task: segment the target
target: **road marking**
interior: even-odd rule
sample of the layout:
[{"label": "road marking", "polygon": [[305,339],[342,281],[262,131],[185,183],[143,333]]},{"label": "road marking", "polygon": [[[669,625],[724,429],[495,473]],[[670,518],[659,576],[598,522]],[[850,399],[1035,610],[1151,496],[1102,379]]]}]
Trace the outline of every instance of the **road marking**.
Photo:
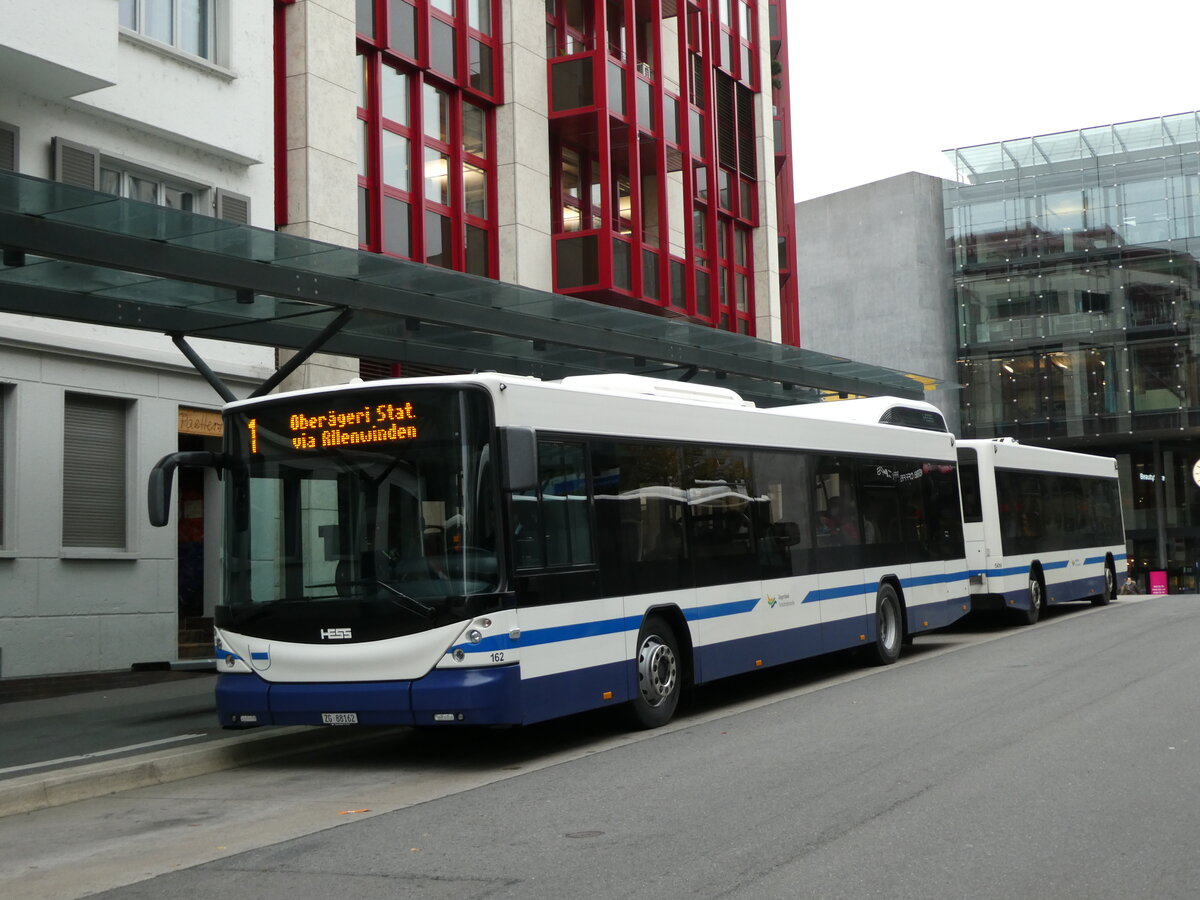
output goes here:
[{"label": "road marking", "polygon": [[171,743],[204,737],[206,733],[191,733],[172,737],[145,742],[128,746],[93,752],[51,760],[20,765],[0,769],[0,775],[33,769],[41,768],[113,755]]}]

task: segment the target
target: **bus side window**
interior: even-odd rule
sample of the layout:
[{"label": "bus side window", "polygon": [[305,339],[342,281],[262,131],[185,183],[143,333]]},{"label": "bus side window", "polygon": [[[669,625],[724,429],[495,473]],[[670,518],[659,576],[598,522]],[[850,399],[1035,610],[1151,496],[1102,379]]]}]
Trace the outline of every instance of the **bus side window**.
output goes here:
[{"label": "bus side window", "polygon": [[755,527],[755,501],[748,495],[751,479],[750,456],[747,451],[731,448],[688,448],[685,454],[687,505],[694,547],[693,566],[697,586],[754,580],[759,577]]},{"label": "bus side window", "polygon": [[527,491],[512,496],[513,543],[516,568],[542,567],[545,563],[545,556],[540,506],[537,491]]},{"label": "bus side window", "polygon": [[678,447],[662,444],[643,444],[630,442],[617,445],[618,482],[614,496],[619,540],[620,575],[623,593],[641,593],[679,589],[692,585],[691,556],[685,526],[687,506],[686,494],[682,486],[683,475],[682,454]]},{"label": "bus side window", "polygon": [[808,574],[812,570],[811,554],[813,538],[810,486],[810,455],[793,451],[759,451],[753,455],[754,480],[752,492],[755,498],[756,522],[762,523],[758,530],[759,560],[763,578],[774,578]]},{"label": "bus side window", "polygon": [[591,499],[589,491],[585,448],[583,444],[547,441],[538,441],[538,488],[514,494],[512,498],[513,541],[515,562],[518,568],[562,567],[589,564],[594,560],[591,520]]},{"label": "bus side window", "polygon": [[959,465],[958,470],[961,494],[963,521],[967,523],[982,523],[982,503],[981,499],[977,451],[973,448],[959,448],[958,453]]},{"label": "bus side window", "polygon": [[922,481],[925,516],[928,523],[923,536],[926,551],[930,559],[950,559],[963,555],[963,541],[962,518],[958,487],[953,468],[944,464],[930,463],[925,466],[926,476]]},{"label": "bus side window", "polygon": [[548,566],[567,566],[587,564],[593,562],[592,532],[585,447],[581,444],[539,442],[539,476],[542,498],[542,522],[546,539],[546,562]]},{"label": "bus side window", "polygon": [[855,486],[851,469],[835,459],[827,457],[822,460],[814,480],[815,506],[817,514],[816,529],[818,547],[855,546],[861,544],[861,531]]}]

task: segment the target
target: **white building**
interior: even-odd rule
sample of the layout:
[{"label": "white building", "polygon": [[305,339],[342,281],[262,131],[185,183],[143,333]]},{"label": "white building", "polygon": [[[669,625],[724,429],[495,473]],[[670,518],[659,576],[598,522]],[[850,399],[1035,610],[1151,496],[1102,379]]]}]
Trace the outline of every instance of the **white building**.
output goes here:
[{"label": "white building", "polygon": [[[203,413],[220,408],[220,399],[164,335],[0,314],[0,677],[124,668],[135,662],[175,659],[189,618],[209,612],[219,592],[215,477],[195,475],[181,483],[180,526],[152,529],[145,513],[145,475],[158,457],[182,447],[202,448],[219,434],[219,419]],[[73,0],[69,3],[0,2],[0,168],[265,227],[273,227],[274,153],[272,10],[268,3],[238,3],[236,19],[227,0]],[[244,394],[274,369],[273,351],[244,345],[195,341],[203,356],[235,392]],[[0,287],[36,279],[39,260],[7,256],[0,270]]]}]

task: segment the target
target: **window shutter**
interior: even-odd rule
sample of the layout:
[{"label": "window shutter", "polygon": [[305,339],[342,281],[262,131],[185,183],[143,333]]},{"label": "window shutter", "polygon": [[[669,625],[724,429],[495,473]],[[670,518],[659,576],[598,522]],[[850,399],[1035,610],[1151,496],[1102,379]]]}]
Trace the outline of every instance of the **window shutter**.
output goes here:
[{"label": "window shutter", "polygon": [[127,498],[126,403],[120,400],[80,394],[66,393],[64,407],[63,514],[62,542],[64,547],[94,547],[121,549],[126,548],[126,522]]},{"label": "window shutter", "polygon": [[753,91],[738,83],[736,92],[737,104],[737,122],[739,165],[741,173],[748,178],[757,179],[757,170],[755,144],[755,120],[753,103],[755,95]]},{"label": "window shutter", "polygon": [[7,419],[8,387],[0,383],[0,547],[5,547],[5,522],[4,518],[6,481],[5,476],[5,437],[7,429]]},{"label": "window shutter", "polygon": [[737,157],[734,94],[734,84],[731,78],[723,72],[717,71],[715,75],[715,121],[717,136],[718,162],[725,167],[736,172],[737,164]]},{"label": "window shutter", "polygon": [[704,59],[699,55],[693,53],[690,57],[691,65],[691,94],[690,99],[693,104],[702,109],[707,107],[706,75],[708,68]]},{"label": "window shutter", "polygon": [[240,224],[250,224],[250,197],[218,188],[216,192],[216,217]]},{"label": "window shutter", "polygon": [[15,126],[0,121],[0,170],[19,171],[19,129]]},{"label": "window shutter", "polygon": [[53,152],[53,179],[63,183],[95,190],[99,188],[99,152],[94,148],[58,137],[54,137],[52,142]]}]

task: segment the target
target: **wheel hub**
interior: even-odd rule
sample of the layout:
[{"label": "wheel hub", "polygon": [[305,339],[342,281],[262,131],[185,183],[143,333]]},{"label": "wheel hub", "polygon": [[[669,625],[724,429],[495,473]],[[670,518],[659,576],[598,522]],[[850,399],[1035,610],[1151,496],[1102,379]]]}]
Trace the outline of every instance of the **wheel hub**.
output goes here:
[{"label": "wheel hub", "polygon": [[897,627],[896,614],[894,608],[889,604],[885,604],[883,608],[879,627],[881,635],[881,639],[885,647],[890,649],[895,645],[897,636]]},{"label": "wheel hub", "polygon": [[677,662],[671,648],[665,644],[655,635],[650,635],[643,643],[639,651],[638,664],[639,686],[642,697],[649,706],[658,706],[674,692],[677,676]]}]

